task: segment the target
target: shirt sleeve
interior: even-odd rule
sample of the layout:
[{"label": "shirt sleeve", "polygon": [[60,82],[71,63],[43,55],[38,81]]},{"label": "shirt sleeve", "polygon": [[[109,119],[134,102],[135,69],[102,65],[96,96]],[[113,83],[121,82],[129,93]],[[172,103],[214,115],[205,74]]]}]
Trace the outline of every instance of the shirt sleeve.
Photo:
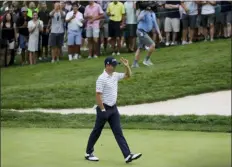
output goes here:
[{"label": "shirt sleeve", "polygon": [[44,26],[43,21],[39,20],[41,28],[45,27]]},{"label": "shirt sleeve", "polygon": [[70,18],[70,13],[67,13],[66,18],[65,16],[65,20],[71,19]]},{"label": "shirt sleeve", "polygon": [[99,14],[104,14],[104,13],[101,6],[99,4]]},{"label": "shirt sleeve", "polygon": [[123,4],[122,5],[122,14],[125,14],[125,8]]},{"label": "shirt sleeve", "polygon": [[118,81],[124,79],[125,77],[125,73],[119,73],[115,72],[115,75]]},{"label": "shirt sleeve", "polygon": [[32,22],[30,20],[28,23],[28,27],[27,28],[29,29],[34,27]]},{"label": "shirt sleeve", "polygon": [[81,21],[84,20],[83,15],[84,14],[80,13],[79,18]]},{"label": "shirt sleeve", "polygon": [[110,9],[111,3],[109,3],[107,9],[107,13],[110,13]]},{"label": "shirt sleeve", "polygon": [[96,92],[101,93],[103,92],[104,84],[104,80],[103,79],[99,77],[96,82]]},{"label": "shirt sleeve", "polygon": [[87,15],[88,5],[85,9],[84,13],[84,17],[88,16]]}]

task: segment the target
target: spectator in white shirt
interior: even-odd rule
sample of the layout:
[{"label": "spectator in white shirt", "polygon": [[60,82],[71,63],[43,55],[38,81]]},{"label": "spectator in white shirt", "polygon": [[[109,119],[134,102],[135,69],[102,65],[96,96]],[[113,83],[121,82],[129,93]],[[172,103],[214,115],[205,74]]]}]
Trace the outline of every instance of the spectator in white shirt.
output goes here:
[{"label": "spectator in white shirt", "polygon": [[136,36],[137,25],[136,10],[136,2],[130,1],[128,1],[124,3],[125,10],[126,14],[126,30],[128,38],[128,46],[129,52],[133,52],[135,48]]},{"label": "spectator in white shirt", "polygon": [[203,1],[201,2],[202,6],[201,14],[202,16],[202,25],[204,29],[204,33],[205,41],[207,41],[208,33],[208,27],[210,27],[210,40],[213,41],[214,39],[214,31],[215,15],[215,10],[214,5],[216,5],[216,1]]},{"label": "spectator in white shirt", "polygon": [[38,14],[35,10],[33,13],[33,18],[32,20],[28,22],[29,39],[28,46],[28,51],[30,52],[29,55],[29,61],[31,65],[34,64],[36,64],[36,54],[34,54],[38,51],[39,41],[39,32],[42,32],[43,30],[43,22],[39,20],[38,19]]},{"label": "spectator in white shirt", "polygon": [[82,31],[81,26],[82,28],[83,24],[82,22],[84,21],[83,16],[83,14],[78,11],[78,4],[74,3],[73,4],[73,10],[67,13],[65,21],[68,23],[68,32],[67,30],[68,36],[68,52],[69,60],[70,62],[73,58],[76,59],[80,58],[80,49],[82,38]]},{"label": "spectator in white shirt", "polygon": [[[183,23],[182,40],[182,44],[191,44],[193,39],[194,33],[196,26],[196,21],[198,13],[198,6],[197,1],[182,1],[181,4],[182,9],[183,7],[182,23]],[[189,33],[189,42],[187,42],[187,39],[188,29],[190,30]]]}]

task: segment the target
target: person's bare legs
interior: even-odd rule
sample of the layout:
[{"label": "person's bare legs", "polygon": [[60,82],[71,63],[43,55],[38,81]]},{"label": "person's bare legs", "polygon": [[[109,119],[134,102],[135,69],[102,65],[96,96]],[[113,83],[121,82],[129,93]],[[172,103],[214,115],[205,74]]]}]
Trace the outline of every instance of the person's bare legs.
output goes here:
[{"label": "person's bare legs", "polygon": [[56,56],[57,52],[56,54],[57,50],[56,52],[56,47],[52,47],[52,62],[56,61],[55,60]]},{"label": "person's bare legs", "polygon": [[96,59],[98,55],[99,57],[98,52],[98,42],[99,38],[93,38],[93,46],[94,56]]},{"label": "person's bare legs", "polygon": [[92,56],[94,47],[93,46],[93,38],[88,38],[88,42],[89,52],[89,58],[93,57]]},{"label": "person's bare legs", "polygon": [[135,54],[135,60],[138,62],[140,58],[140,48],[138,47]]},{"label": "person's bare legs", "polygon": [[117,44],[117,52],[120,53],[121,46],[121,42],[120,37],[118,37],[116,38]]},{"label": "person's bare legs", "polygon": [[176,42],[177,32],[173,32],[172,35],[172,41],[175,45]]},{"label": "person's bare legs", "polygon": [[31,52],[29,52],[29,64],[32,65],[33,63],[33,53]]},{"label": "person's bare legs", "polygon": [[214,37],[214,24],[210,24],[210,40],[213,41]]},{"label": "person's bare legs", "polygon": [[192,28],[190,30],[189,42],[192,42],[193,41],[194,33],[195,35],[195,30],[196,29]]},{"label": "person's bare legs", "polygon": [[33,64],[36,64],[37,56],[37,52],[33,52]]},{"label": "person's bare legs", "polygon": [[69,45],[68,48],[68,57],[70,62],[73,58],[73,54],[75,53],[74,50],[74,45]]},{"label": "person's bare legs", "polygon": [[206,42],[208,34],[208,30],[207,27],[204,27],[203,32],[205,40]]},{"label": "person's bare legs", "polygon": [[134,37],[132,37],[132,41],[131,44],[132,42],[131,48],[133,52],[135,49],[136,38]]},{"label": "person's bare legs", "polygon": [[229,23],[227,23],[227,37],[231,37],[232,31],[231,33],[232,28],[231,30],[231,24]]},{"label": "person's bare legs", "polygon": [[80,50],[81,45],[75,45],[75,53],[76,53],[80,56],[81,53]]},{"label": "person's bare legs", "polygon": [[170,32],[166,32],[166,43],[169,44],[170,44]]},{"label": "person's bare legs", "polygon": [[188,29],[186,27],[184,30],[183,28],[182,35],[182,44],[183,42],[184,40],[186,43],[187,39],[187,35]]},{"label": "person's bare legs", "polygon": [[21,54],[21,65],[25,64],[26,62],[25,53],[25,49],[22,49]]},{"label": "person's bare legs", "polygon": [[108,41],[108,39],[106,38],[104,38],[104,49],[106,52]]},{"label": "person's bare legs", "polygon": [[62,51],[62,47],[57,47],[57,53],[56,60],[59,61]]}]

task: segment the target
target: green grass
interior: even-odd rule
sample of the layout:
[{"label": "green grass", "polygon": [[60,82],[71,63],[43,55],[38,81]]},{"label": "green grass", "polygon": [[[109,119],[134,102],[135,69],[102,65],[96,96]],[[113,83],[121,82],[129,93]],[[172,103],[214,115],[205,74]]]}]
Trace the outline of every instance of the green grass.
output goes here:
[{"label": "green grass", "polygon": [[[139,129],[162,130],[189,131],[196,131],[219,132],[231,132],[231,116],[216,116],[212,115],[204,116],[189,115],[177,116],[163,116],[161,115],[157,116],[121,116],[121,121],[123,129]],[[23,113],[7,111],[1,111],[1,127],[11,127],[42,128],[77,128],[81,129],[86,128],[93,128],[96,116],[91,114],[70,114],[66,115],[50,113],[30,112]],[[107,123],[105,128],[109,128],[108,123]]]},{"label": "green grass", "polygon": [[[218,40],[214,42],[203,43],[197,43],[192,45],[172,47],[159,49],[153,54],[152,59],[155,65],[149,68],[141,65],[141,68],[133,70],[133,76],[130,80],[124,81],[119,84],[119,90],[118,105],[124,105],[160,101],[184,96],[192,94],[198,94],[208,92],[231,89],[231,40]],[[17,109],[28,108],[68,108],[91,107],[95,104],[95,82],[97,78],[103,70],[103,63],[104,57],[94,60],[83,60],[70,62],[66,61],[62,61],[57,64],[44,63],[33,66],[18,67],[3,69],[1,71],[1,100],[2,108],[13,108]],[[134,54],[125,54],[121,55],[127,58],[132,62]],[[119,67],[117,71],[123,71],[123,67]],[[145,52],[141,55],[145,56]]]},{"label": "green grass", "polygon": [[[95,150],[96,155],[100,158],[100,161],[96,163],[85,161],[83,155],[84,155],[88,137],[91,130],[56,129],[27,129],[15,128],[17,129],[2,128],[1,133],[2,138],[1,143],[1,163],[2,167],[75,167],[111,167],[128,166],[124,161],[123,157],[110,130],[104,130],[99,140],[96,145]],[[124,134],[128,142],[132,152],[142,152],[143,154],[142,158],[129,165],[135,167],[231,167],[231,156],[230,158],[231,145],[230,134],[220,133],[183,132],[164,131],[134,130],[125,130]]]}]

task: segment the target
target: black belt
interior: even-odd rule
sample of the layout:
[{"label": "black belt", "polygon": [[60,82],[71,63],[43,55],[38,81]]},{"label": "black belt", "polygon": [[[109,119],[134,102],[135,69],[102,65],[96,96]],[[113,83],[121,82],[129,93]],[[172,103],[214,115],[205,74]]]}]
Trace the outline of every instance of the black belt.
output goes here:
[{"label": "black belt", "polygon": [[103,103],[103,104],[106,109],[109,108],[113,108],[117,105],[115,104],[112,106],[106,105],[108,104]]}]

